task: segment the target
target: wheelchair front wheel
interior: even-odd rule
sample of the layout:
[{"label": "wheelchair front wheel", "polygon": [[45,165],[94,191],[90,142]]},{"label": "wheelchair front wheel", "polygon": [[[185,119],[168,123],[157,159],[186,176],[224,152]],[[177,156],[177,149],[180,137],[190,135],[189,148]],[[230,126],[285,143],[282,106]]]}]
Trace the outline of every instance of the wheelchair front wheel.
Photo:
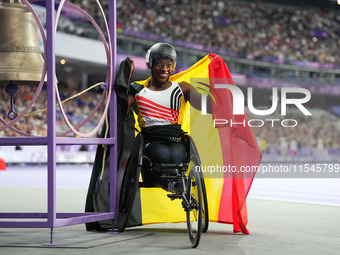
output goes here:
[{"label": "wheelchair front wheel", "polygon": [[191,168],[187,180],[186,190],[185,197],[188,203],[188,207],[186,209],[187,228],[192,247],[195,248],[198,246],[200,240],[202,229],[202,205],[203,201],[202,196],[202,188],[199,173],[193,168]]}]

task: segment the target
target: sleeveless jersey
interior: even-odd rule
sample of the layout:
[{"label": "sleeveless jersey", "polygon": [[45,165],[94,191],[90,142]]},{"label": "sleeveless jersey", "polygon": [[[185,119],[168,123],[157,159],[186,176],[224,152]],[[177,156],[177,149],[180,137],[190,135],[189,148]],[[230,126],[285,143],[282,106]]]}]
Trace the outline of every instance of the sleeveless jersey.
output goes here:
[{"label": "sleeveless jersey", "polygon": [[159,91],[154,91],[149,89],[145,87],[135,95],[135,102],[134,109],[138,117],[138,121],[141,128],[153,126],[165,125],[172,124],[182,124],[182,120],[183,118],[182,114],[185,103],[182,91],[178,83],[172,82],[171,86],[165,90]]}]

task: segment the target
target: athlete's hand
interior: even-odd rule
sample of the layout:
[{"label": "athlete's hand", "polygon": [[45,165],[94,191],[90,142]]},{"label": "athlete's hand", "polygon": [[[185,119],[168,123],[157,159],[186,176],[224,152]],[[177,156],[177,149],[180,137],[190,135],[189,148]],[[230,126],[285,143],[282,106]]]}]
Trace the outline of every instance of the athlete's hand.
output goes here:
[{"label": "athlete's hand", "polygon": [[130,57],[129,56],[130,63],[131,61],[131,65],[130,78],[134,70],[134,60]]}]

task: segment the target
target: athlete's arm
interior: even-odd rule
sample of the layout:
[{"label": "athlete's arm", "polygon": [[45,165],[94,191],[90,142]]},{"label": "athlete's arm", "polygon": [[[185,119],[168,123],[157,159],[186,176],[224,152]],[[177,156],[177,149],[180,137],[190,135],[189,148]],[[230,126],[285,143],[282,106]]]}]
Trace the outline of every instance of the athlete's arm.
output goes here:
[{"label": "athlete's arm", "polygon": [[[186,82],[180,82],[179,85],[182,90],[185,100],[186,101],[190,102],[190,103],[195,109],[200,110],[201,110],[201,94],[197,91],[195,87],[194,87],[190,84]],[[208,107],[207,112],[210,113],[211,113],[211,106],[210,101],[208,96]]]},{"label": "athlete's arm", "polygon": [[132,95],[128,95],[128,112],[135,101],[135,97]]},{"label": "athlete's arm", "polygon": [[[128,112],[129,111],[135,100],[135,97],[132,95],[128,94]],[[130,56],[129,59],[131,63],[131,67],[129,77],[129,83],[131,82],[131,78],[134,70],[134,61]],[[128,91],[126,92],[128,93]]]}]

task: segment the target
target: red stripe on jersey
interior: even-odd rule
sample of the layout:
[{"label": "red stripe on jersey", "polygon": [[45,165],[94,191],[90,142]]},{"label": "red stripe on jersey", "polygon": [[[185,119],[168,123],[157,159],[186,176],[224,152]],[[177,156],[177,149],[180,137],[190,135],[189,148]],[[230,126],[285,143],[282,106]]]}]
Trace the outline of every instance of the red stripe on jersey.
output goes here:
[{"label": "red stripe on jersey", "polygon": [[146,113],[142,113],[141,111],[141,115],[143,116],[155,118],[162,119],[170,121],[174,123],[178,123],[178,120],[172,118],[168,118],[152,114]]},{"label": "red stripe on jersey", "polygon": [[153,106],[152,106],[149,104],[139,101],[138,104],[139,107],[142,108],[146,109],[146,108],[158,111],[162,113],[162,114],[171,115],[179,116],[178,112],[174,110],[170,111],[162,111],[162,109],[157,108]]},{"label": "red stripe on jersey", "polygon": [[[140,101],[144,101],[153,105],[154,106],[167,111],[171,111],[171,112],[173,111],[177,113],[179,113],[179,111],[176,111],[170,108],[165,107],[154,102],[150,100],[145,98],[138,95],[136,95],[136,97],[137,101],[142,100]],[[139,105],[139,102],[138,103]]]},{"label": "red stripe on jersey", "polygon": [[149,113],[158,115],[164,117],[168,118],[172,118],[178,121],[178,116],[174,116],[170,114],[162,113],[161,113],[157,111],[150,110],[149,108],[140,107],[140,112],[143,113]]}]

